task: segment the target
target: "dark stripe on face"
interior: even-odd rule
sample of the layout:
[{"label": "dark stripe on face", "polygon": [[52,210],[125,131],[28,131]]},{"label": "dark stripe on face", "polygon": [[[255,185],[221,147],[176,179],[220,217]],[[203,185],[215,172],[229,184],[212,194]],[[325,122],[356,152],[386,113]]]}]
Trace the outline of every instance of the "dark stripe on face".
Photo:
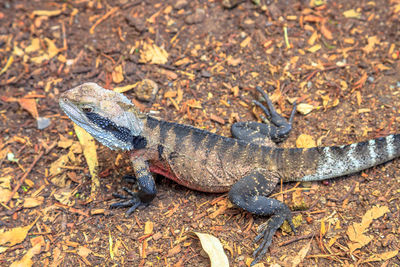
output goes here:
[{"label": "dark stripe on face", "polygon": [[90,112],[86,112],[86,117],[92,122],[102,129],[110,133],[115,137],[120,140],[126,143],[131,143],[134,138],[129,129],[125,127],[119,126],[109,119],[97,114],[97,113]]}]

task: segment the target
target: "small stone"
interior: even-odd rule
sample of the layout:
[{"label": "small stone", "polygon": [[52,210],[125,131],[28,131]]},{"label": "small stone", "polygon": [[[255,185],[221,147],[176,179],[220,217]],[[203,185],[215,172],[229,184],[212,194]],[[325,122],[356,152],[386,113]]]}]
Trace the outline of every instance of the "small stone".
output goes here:
[{"label": "small stone", "polygon": [[200,8],[196,8],[195,12],[194,13],[187,16],[185,20],[186,23],[189,24],[194,24],[201,23],[205,18],[205,10]]},{"label": "small stone", "polygon": [[201,76],[206,78],[210,78],[211,77],[211,73],[203,69],[202,71],[201,69]]},{"label": "small stone", "polygon": [[231,9],[235,7],[239,4],[245,1],[243,0],[223,0],[222,3],[222,5],[226,8]]},{"label": "small stone", "polygon": [[38,117],[37,120],[37,128],[40,130],[42,130],[46,128],[51,124],[51,120],[49,118],[43,117]]},{"label": "small stone", "polygon": [[186,0],[177,0],[174,5],[173,7],[176,9],[181,9],[187,6],[188,5],[188,1]]},{"label": "small stone", "polygon": [[145,23],[142,19],[135,17],[129,16],[131,15],[126,15],[125,18],[127,21],[129,26],[131,26],[135,28],[138,32],[142,32],[145,31],[146,28]]}]

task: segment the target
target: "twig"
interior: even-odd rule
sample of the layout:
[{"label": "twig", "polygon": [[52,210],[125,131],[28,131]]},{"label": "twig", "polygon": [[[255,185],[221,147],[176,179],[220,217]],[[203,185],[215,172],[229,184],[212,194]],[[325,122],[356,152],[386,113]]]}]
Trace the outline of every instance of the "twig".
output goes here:
[{"label": "twig", "polygon": [[91,33],[89,34],[94,34],[94,31],[97,26],[98,25],[103,21],[105,20],[120,8],[116,7],[114,7],[103,16],[95,22],[95,24],[91,27],[89,31]]},{"label": "twig", "polygon": [[4,203],[6,206],[8,203],[12,198],[24,182],[26,178],[38,161],[43,155],[45,151],[41,150],[37,157],[35,159],[26,171],[22,176],[18,182],[18,183],[8,198]]},{"label": "twig", "polygon": [[312,238],[314,237],[314,233],[311,233],[309,234],[297,237],[293,239],[282,242],[277,245],[279,246],[284,246],[297,241],[305,239]]}]

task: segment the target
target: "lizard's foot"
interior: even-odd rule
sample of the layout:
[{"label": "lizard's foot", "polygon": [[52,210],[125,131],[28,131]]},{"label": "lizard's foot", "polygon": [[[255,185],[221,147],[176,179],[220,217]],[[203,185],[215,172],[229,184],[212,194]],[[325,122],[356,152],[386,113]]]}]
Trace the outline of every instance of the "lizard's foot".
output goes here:
[{"label": "lizard's foot", "polygon": [[296,232],[294,225],[292,221],[292,217],[290,211],[287,214],[286,212],[282,213],[273,215],[264,223],[259,226],[257,230],[258,234],[253,242],[257,242],[261,239],[262,240],[259,247],[253,252],[253,257],[255,258],[252,262],[250,266],[252,266],[259,262],[263,258],[271,244],[273,236],[277,230],[283,223],[286,219],[288,221],[291,228],[294,233]]},{"label": "lizard's foot", "polygon": [[292,123],[293,119],[296,109],[296,102],[293,103],[293,108],[290,116],[288,121],[281,115],[277,113],[277,112],[267,94],[257,85],[256,90],[261,93],[266,102],[267,106],[265,106],[258,101],[253,99],[253,103],[261,108],[267,117],[260,115],[261,118],[265,124],[273,124],[270,126],[275,126],[277,130],[271,131],[270,138],[275,142],[280,142],[286,139],[292,128]]},{"label": "lizard's foot", "polygon": [[117,193],[113,193],[113,196],[120,199],[124,199],[126,201],[122,201],[115,203],[111,204],[110,207],[111,209],[116,208],[124,208],[129,207],[129,208],[126,213],[126,216],[128,216],[134,212],[139,206],[143,204],[147,204],[148,203],[143,203],[140,199],[137,192],[134,192],[129,189],[123,186],[123,190],[128,193],[129,196],[122,195]]},{"label": "lizard's foot", "polygon": [[265,116],[261,115],[261,119],[263,120],[263,123],[253,122],[238,122],[232,125],[231,130],[232,134],[235,138],[250,142],[268,146],[274,146],[270,139],[275,143],[281,142],[287,138],[292,128],[292,123],[293,119],[296,109],[296,103],[294,103],[289,120],[287,121],[282,115],[278,114],[267,94],[259,87],[256,87],[257,91],[261,93],[264,98],[266,102],[266,107],[258,101],[253,99],[253,103],[261,108],[265,114]]}]

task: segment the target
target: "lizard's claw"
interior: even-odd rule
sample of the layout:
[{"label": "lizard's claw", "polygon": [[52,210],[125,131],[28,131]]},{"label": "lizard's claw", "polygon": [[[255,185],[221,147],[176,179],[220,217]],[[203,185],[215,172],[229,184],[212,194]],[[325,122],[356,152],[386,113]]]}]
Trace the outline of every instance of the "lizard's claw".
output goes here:
[{"label": "lizard's claw", "polygon": [[122,195],[117,193],[113,193],[113,196],[117,198],[123,199],[126,201],[122,201],[115,203],[111,204],[110,207],[111,209],[116,208],[122,208],[129,207],[129,208],[126,213],[126,217],[132,214],[139,206],[147,203],[143,203],[138,196],[137,192],[134,192],[129,189],[123,186],[123,190],[129,194],[129,196]]},{"label": "lizard's claw", "polygon": [[253,256],[255,259],[251,262],[250,266],[252,266],[259,262],[263,258],[267,251],[272,241],[272,238],[276,231],[283,223],[286,219],[288,221],[291,228],[294,233],[296,232],[294,225],[292,221],[291,215],[289,214],[290,217],[286,217],[279,214],[274,214],[276,215],[271,216],[269,220],[259,226],[257,230],[258,234],[254,240],[254,242],[258,242],[260,239],[262,240],[259,247],[254,251]]}]

